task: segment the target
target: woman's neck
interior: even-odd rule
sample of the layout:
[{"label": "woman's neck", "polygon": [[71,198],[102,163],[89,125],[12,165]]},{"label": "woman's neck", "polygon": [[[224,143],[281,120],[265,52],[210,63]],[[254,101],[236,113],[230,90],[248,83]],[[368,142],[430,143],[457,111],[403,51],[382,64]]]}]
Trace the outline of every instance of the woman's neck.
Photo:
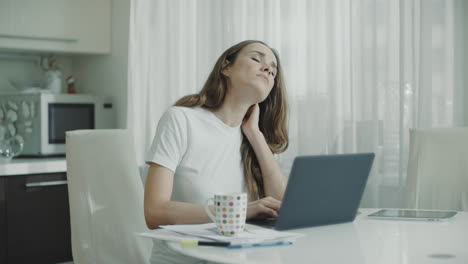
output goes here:
[{"label": "woman's neck", "polygon": [[234,100],[232,97],[226,96],[224,102],[221,107],[217,109],[212,111],[219,119],[229,126],[234,127],[239,126],[243,120],[244,116],[251,105],[247,104],[244,101],[243,103],[238,100]]}]

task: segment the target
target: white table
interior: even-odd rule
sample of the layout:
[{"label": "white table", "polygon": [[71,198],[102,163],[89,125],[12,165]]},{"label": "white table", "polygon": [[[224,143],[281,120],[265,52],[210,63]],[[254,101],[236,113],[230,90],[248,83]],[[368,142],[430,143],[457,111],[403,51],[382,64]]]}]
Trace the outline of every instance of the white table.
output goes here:
[{"label": "white table", "polygon": [[181,248],[178,243],[169,243],[170,247],[183,254],[194,257],[215,262],[230,263],[317,263],[376,264],[380,263],[397,264],[437,264],[468,263],[468,212],[459,212],[454,218],[444,221],[433,222],[427,221],[412,221],[378,220],[367,218],[368,214],[377,211],[377,209],[360,209],[361,214],[357,216],[355,221],[350,223],[291,230],[290,231],[306,234],[306,236],[297,240],[293,245],[272,247],[243,249],[230,249],[214,247]]},{"label": "white table", "polygon": [[0,176],[12,176],[32,174],[44,174],[62,172],[66,172],[66,161],[65,157],[54,157],[52,158],[15,158],[9,162],[4,163],[0,163]]}]

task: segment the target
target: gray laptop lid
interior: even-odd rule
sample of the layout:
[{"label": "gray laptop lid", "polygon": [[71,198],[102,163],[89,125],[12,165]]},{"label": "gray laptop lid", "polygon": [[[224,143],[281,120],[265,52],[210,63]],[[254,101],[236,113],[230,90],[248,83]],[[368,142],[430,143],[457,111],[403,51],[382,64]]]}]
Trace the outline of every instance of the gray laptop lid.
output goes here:
[{"label": "gray laptop lid", "polygon": [[356,154],[349,154],[318,156],[299,156],[295,158],[288,182],[280,211],[275,225],[275,229],[280,230],[348,222],[353,221],[356,215],[372,165],[374,157],[374,153],[360,153]]}]

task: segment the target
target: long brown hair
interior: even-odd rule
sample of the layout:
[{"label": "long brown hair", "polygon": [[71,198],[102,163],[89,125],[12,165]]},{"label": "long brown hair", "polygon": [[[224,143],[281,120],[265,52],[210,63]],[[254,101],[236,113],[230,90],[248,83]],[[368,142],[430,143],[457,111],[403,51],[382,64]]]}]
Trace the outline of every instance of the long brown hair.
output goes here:
[{"label": "long brown hair", "polygon": [[[284,152],[288,146],[288,131],[287,127],[288,117],[288,109],[281,66],[278,54],[274,49],[270,48],[276,57],[277,63],[277,73],[274,81],[274,85],[268,96],[263,102],[259,103],[260,112],[259,123],[259,127],[265,138],[271,150],[274,154]],[[226,77],[221,72],[234,63],[240,51],[246,46],[253,43],[259,43],[269,47],[265,43],[255,40],[246,40],[235,45],[226,50],[219,58],[210,74],[201,91],[197,94],[190,95],[183,97],[176,102],[174,106],[194,107],[199,106],[207,109],[214,110],[218,109],[223,103],[228,89]],[[245,183],[251,200],[262,199],[265,195],[264,184],[260,166],[252,146],[244,134],[240,151],[242,158]]]}]

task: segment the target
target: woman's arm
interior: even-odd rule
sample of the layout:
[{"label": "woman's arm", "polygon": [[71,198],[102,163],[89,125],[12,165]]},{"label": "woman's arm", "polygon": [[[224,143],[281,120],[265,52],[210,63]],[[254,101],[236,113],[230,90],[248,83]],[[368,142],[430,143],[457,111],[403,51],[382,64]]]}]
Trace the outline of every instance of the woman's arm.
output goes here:
[{"label": "woman's arm", "polygon": [[[157,228],[161,225],[180,224],[194,224],[212,222],[205,212],[203,206],[194,204],[174,201],[170,201],[173,188],[173,179],[174,175],[172,171],[158,164],[152,163],[148,171],[148,176],[145,184],[144,201],[144,211],[146,223],[149,229],[153,229]],[[280,202],[275,199],[269,197],[249,203],[247,211],[247,220],[259,215],[266,214],[277,218],[277,212],[280,207]],[[211,206],[210,211],[215,212]]]},{"label": "woman's arm", "polygon": [[154,163],[149,166],[148,175],[145,185],[144,200],[144,210],[146,223],[149,229],[153,229],[157,228],[161,225],[180,224],[187,224],[206,223],[211,221],[205,212],[203,206],[194,204],[174,201],[171,201],[171,197],[173,188],[173,181],[174,173],[170,170],[164,167]]},{"label": "woman's arm", "polygon": [[260,111],[257,103],[252,108],[249,116],[242,126],[243,131],[253,148],[261,169],[264,182],[265,194],[279,200],[282,200],[287,183],[287,179],[284,175],[268,145],[263,134],[258,127],[259,115]]}]

